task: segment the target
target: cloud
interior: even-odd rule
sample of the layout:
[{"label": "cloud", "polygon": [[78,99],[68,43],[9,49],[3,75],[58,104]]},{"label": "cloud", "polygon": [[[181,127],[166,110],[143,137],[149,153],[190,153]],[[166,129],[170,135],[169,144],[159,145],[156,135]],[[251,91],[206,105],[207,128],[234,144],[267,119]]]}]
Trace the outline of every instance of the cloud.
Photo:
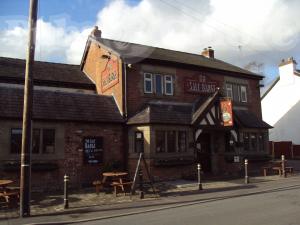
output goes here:
[{"label": "cloud", "polygon": [[[250,62],[255,61],[259,64],[264,63],[267,69],[276,67],[281,58],[292,56],[300,62],[300,45],[299,41],[300,31],[300,25],[298,21],[298,10],[300,6],[300,2],[296,0],[285,1],[275,0],[241,0],[192,0],[188,1],[182,0],[143,0],[135,4],[130,4],[124,0],[108,1],[106,6],[99,10],[96,23],[102,31],[103,37],[190,52],[199,54],[204,47],[211,46],[215,49],[215,57],[239,66],[244,66]],[[79,64],[87,37],[92,27],[79,28],[67,26],[63,19],[49,22],[39,18],[38,25],[36,59]],[[0,55],[24,58],[26,50],[27,24],[23,19],[18,22],[11,23],[4,29],[0,30]]]}]

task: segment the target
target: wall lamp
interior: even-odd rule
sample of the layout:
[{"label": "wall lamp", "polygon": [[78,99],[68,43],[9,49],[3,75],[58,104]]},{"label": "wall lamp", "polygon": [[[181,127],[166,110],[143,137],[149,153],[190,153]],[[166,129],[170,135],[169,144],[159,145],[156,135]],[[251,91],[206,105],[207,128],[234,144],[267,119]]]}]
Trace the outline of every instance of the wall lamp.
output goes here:
[{"label": "wall lamp", "polygon": [[106,55],[104,54],[100,57],[103,59],[110,59],[112,57],[110,55]]}]

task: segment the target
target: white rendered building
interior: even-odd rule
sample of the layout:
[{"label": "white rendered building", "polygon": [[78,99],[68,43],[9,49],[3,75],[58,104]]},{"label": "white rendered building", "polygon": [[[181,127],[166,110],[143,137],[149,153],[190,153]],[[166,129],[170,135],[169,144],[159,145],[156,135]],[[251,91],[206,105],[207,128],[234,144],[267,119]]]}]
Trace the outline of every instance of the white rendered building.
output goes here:
[{"label": "white rendered building", "polygon": [[300,71],[296,69],[296,62],[292,57],[282,61],[279,66],[279,76],[276,80],[266,92],[262,97],[262,102],[261,100],[262,108],[263,120],[269,124],[275,128],[269,130],[269,137],[270,141],[291,141],[295,144],[300,144],[300,117],[299,119],[300,111]]}]

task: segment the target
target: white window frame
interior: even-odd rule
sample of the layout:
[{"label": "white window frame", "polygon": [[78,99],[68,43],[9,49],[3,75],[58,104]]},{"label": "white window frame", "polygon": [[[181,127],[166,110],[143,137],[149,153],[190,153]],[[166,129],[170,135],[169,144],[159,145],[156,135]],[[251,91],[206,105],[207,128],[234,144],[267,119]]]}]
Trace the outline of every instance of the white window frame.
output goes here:
[{"label": "white window frame", "polygon": [[[240,101],[243,102],[247,102],[247,87],[243,85],[241,85],[240,88]],[[245,95],[244,94],[245,98],[244,100],[243,98],[243,92]]]},{"label": "white window frame", "polygon": [[[144,93],[153,93],[153,78],[152,80],[153,76],[151,73],[144,73]],[[150,80],[151,86],[151,91],[147,91],[146,88],[146,82],[149,82]],[[150,75],[150,78],[146,76],[149,75]]]},{"label": "white window frame", "polygon": [[[225,84],[226,86],[226,97],[228,97],[232,99],[233,101],[233,85],[231,83],[227,83]],[[228,94],[230,91],[230,97]]]},{"label": "white window frame", "polygon": [[[164,83],[165,95],[173,95],[174,90],[173,87],[173,76],[169,75],[165,75],[164,78]],[[168,93],[167,90],[167,84],[171,84],[171,93]],[[170,78],[170,80],[167,80],[167,78]]]},{"label": "white window frame", "polygon": [[154,82],[154,90],[153,92],[157,94],[158,94],[156,88],[157,88],[157,84],[156,81],[157,83],[156,77],[159,76],[161,77],[161,86],[162,90],[160,94],[159,92],[159,95],[164,95],[164,76],[160,74],[153,74]]}]

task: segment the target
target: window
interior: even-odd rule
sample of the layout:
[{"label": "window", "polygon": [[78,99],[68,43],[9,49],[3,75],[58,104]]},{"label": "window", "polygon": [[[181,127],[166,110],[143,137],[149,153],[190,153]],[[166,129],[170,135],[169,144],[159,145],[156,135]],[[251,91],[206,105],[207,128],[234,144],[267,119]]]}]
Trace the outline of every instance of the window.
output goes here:
[{"label": "window", "polygon": [[176,152],[176,132],[174,131],[167,131],[167,151],[170,152]]},{"label": "window", "polygon": [[162,75],[156,74],[155,77],[155,93],[158,95],[163,95],[163,80]]},{"label": "window", "polygon": [[21,153],[22,139],[22,129],[16,128],[18,129],[13,128],[12,130],[11,128],[11,150],[10,152],[14,154],[19,154]]},{"label": "window", "polygon": [[135,133],[135,149],[134,149],[136,153],[139,153],[144,152],[144,141],[143,132],[138,131],[136,132]]},{"label": "window", "polygon": [[48,154],[50,154],[55,152],[55,130],[53,129],[44,129],[43,132],[43,140],[42,144],[43,153]]},{"label": "window", "polygon": [[165,145],[166,145],[165,140],[165,132],[163,131],[156,131],[155,134],[156,132],[156,137],[155,135],[156,141],[156,152],[158,153],[165,152],[165,148],[166,150]]},{"label": "window", "polygon": [[243,135],[244,139],[244,150],[247,151],[261,151],[261,152],[265,151],[265,146],[266,134],[264,133],[253,133],[255,132],[249,133],[245,132]]},{"label": "window", "polygon": [[264,139],[265,141],[264,135],[266,134],[261,133],[259,134],[258,135],[258,151],[264,151],[265,147],[264,146]]},{"label": "window", "polygon": [[173,95],[174,90],[173,85],[173,77],[170,75],[153,74],[149,73],[144,73],[144,93],[153,93],[157,95]]},{"label": "window", "polygon": [[40,149],[40,129],[33,129],[32,138],[32,153],[34,154],[38,154]]},{"label": "window", "polygon": [[257,145],[258,147],[257,142],[257,135],[255,133],[251,133],[250,135],[251,139],[251,149],[252,151],[256,151],[257,149]]},{"label": "window", "polygon": [[244,85],[230,83],[226,83],[225,87],[226,95],[229,99],[230,98],[235,102],[239,102],[246,103],[247,101],[247,87]]},{"label": "window", "polygon": [[249,151],[250,149],[249,142],[250,144],[249,138],[249,134],[248,133],[244,133],[243,137],[244,145],[244,149],[245,151]]},{"label": "window", "polygon": [[179,131],[178,134],[178,151],[181,152],[186,152],[187,150],[187,140],[186,131]]},{"label": "window", "polygon": [[240,86],[240,92],[241,102],[247,102],[247,93],[246,86]]},{"label": "window", "polygon": [[226,96],[229,98],[233,99],[233,95],[232,84],[226,84]]},{"label": "window", "polygon": [[172,76],[168,75],[166,75],[165,78],[165,94],[168,95],[173,95],[173,83]]},{"label": "window", "polygon": [[[32,153],[35,154],[40,154],[42,153],[47,154],[51,154],[55,153],[55,130],[53,129],[39,129],[35,128],[32,132]],[[22,129],[18,128],[14,128],[12,129],[11,130],[11,153],[14,154],[19,154],[21,153],[22,141]]]},{"label": "window", "polygon": [[152,93],[153,91],[152,76],[153,75],[149,73],[145,73],[144,76],[144,92],[147,93]]},{"label": "window", "polygon": [[156,131],[156,151],[157,153],[164,152],[172,153],[177,152],[187,152],[187,132],[185,131],[174,131],[170,130],[168,131]]},{"label": "window", "polygon": [[228,152],[234,152],[235,150],[235,140],[231,132],[226,132],[225,137],[225,151]]}]

